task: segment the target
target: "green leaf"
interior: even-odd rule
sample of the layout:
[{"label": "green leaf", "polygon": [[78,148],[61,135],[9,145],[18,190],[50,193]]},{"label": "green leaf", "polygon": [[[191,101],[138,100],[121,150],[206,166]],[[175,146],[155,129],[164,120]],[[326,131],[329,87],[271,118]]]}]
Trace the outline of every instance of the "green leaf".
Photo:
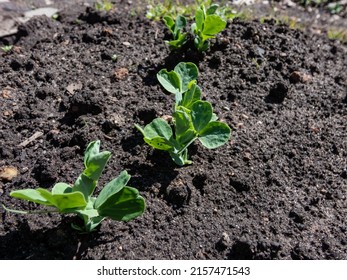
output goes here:
[{"label": "green leaf", "polygon": [[91,218],[99,216],[99,214],[97,210],[95,209],[78,209],[73,212],[75,213],[83,217],[83,218],[86,217],[86,221]]},{"label": "green leaf", "polygon": [[174,113],[173,115],[175,122],[175,127],[176,139],[186,131],[191,128],[192,128],[192,123],[191,119],[189,115],[189,111],[183,107],[182,106],[178,106],[178,107]]},{"label": "green leaf", "polygon": [[181,82],[179,75],[173,71],[168,72],[166,69],[161,69],[157,74],[157,78],[161,85],[169,92],[175,94],[181,92],[182,89]]},{"label": "green leaf", "polygon": [[86,168],[88,167],[89,163],[88,163],[92,157],[98,154],[99,153],[100,145],[100,140],[96,140],[88,144],[88,145],[85,152],[84,157],[84,164]]},{"label": "green leaf", "polygon": [[73,189],[73,191],[80,191],[84,196],[86,200],[87,202],[89,198],[93,193],[96,187],[97,183],[98,182],[88,177],[82,173],[77,179],[74,184]]},{"label": "green leaf", "polygon": [[209,15],[215,14],[215,13],[219,6],[218,4],[213,4],[206,10],[206,14]]},{"label": "green leaf", "polygon": [[170,153],[171,157],[176,164],[180,166],[183,166],[187,164],[192,164],[192,161],[188,160],[187,155],[187,149],[186,149],[181,153]]},{"label": "green leaf", "polygon": [[100,216],[109,217],[112,219],[120,221],[127,221],[132,219],[140,215],[144,212],[145,206],[145,202],[143,198],[139,194],[137,189],[126,186],[116,193],[110,197],[99,207],[98,206],[98,211]]},{"label": "green leaf", "polygon": [[52,189],[52,194],[61,194],[68,193],[72,192],[72,190],[71,186],[65,183],[60,183],[62,182],[55,184],[53,188]]},{"label": "green leaf", "polygon": [[194,23],[192,24],[190,29],[193,34],[197,34],[198,32],[197,26],[196,23]]},{"label": "green leaf", "polygon": [[184,146],[190,143],[193,139],[195,140],[197,136],[195,131],[192,129],[188,129],[183,133],[177,136],[177,140],[181,146]]},{"label": "green leaf", "polygon": [[[161,150],[171,150],[172,148],[171,138],[172,136],[172,130],[170,126],[163,120],[159,118],[154,120],[149,124],[145,127],[146,131],[139,126],[140,125],[135,124],[135,127],[141,132],[144,137],[144,141],[148,144],[154,148]],[[161,136],[158,135],[165,135],[165,137]],[[163,123],[161,122],[165,122],[165,124]],[[168,137],[168,139],[165,138]]]},{"label": "green leaf", "polygon": [[205,17],[204,9],[203,4],[201,7],[196,10],[195,17],[195,22],[196,26],[195,28],[201,31],[203,30],[204,23]]},{"label": "green leaf", "polygon": [[150,124],[146,125],[143,131],[145,138],[152,139],[158,137],[162,137],[166,139],[166,140],[170,140],[173,134],[172,130],[170,126],[166,121],[161,118],[155,118]]},{"label": "green leaf", "polygon": [[191,110],[191,115],[193,124],[196,131],[200,134],[201,130],[205,128],[205,127],[210,121],[212,117],[212,106],[209,102],[205,101],[196,101],[192,106]]},{"label": "green leaf", "polygon": [[223,145],[224,144],[230,139],[231,130],[227,124],[217,121],[211,121],[200,133],[199,140],[205,147],[209,149],[213,149]]},{"label": "green leaf", "polygon": [[145,137],[144,140],[146,143],[154,148],[159,150],[163,150],[167,151],[172,149],[173,147],[171,143],[166,139],[162,137],[158,137],[152,138],[150,139]]},{"label": "green leaf", "polygon": [[165,16],[164,15],[163,20],[165,24],[171,32],[172,33],[174,34],[175,24],[175,23],[172,17],[168,16]]},{"label": "green leaf", "polygon": [[211,119],[211,121],[217,121],[218,119],[218,117],[214,112]]},{"label": "green leaf", "polygon": [[54,204],[46,199],[44,196],[42,196],[40,192],[35,189],[25,189],[21,190],[12,191],[9,196],[16,198],[29,201],[32,202],[45,205],[48,206],[54,206]]},{"label": "green leaf", "polygon": [[88,158],[87,167],[83,172],[84,175],[91,179],[95,181],[97,181],[101,175],[102,172],[110,157],[111,157],[111,153],[107,151],[102,152],[97,154],[94,154]]},{"label": "green leaf", "polygon": [[183,29],[186,26],[187,22],[186,18],[183,16],[182,15],[178,15],[176,18],[175,27],[175,31],[179,31]]},{"label": "green leaf", "polygon": [[77,214],[78,216],[82,218],[84,222],[84,226],[82,227],[79,226],[75,224],[70,225],[75,229],[79,231],[86,232],[90,232],[94,230],[103,220],[106,217],[101,217],[98,212],[94,207],[94,203],[96,199],[97,198],[91,197],[88,201],[87,206],[83,209],[76,209],[70,212]]},{"label": "green leaf", "polygon": [[100,146],[100,142],[101,141],[97,140],[92,142],[87,146],[85,153],[84,160],[85,170],[83,171],[84,175],[88,177],[93,180],[97,181],[101,175],[102,172],[105,166],[111,155],[111,153],[107,151],[101,152],[102,153],[99,152]]},{"label": "green leaf", "polygon": [[59,209],[60,212],[68,212],[68,209],[71,209],[85,207],[87,204],[83,194],[80,192],[74,192],[63,194],[53,194],[47,190],[46,189],[38,188],[37,190],[41,195],[43,197],[48,201],[52,203],[55,207]]},{"label": "green leaf", "polygon": [[97,216],[90,219],[90,220],[85,226],[84,230],[87,232],[89,232],[94,231],[97,226],[99,226],[99,224],[106,218],[101,216]]},{"label": "green leaf", "polygon": [[108,183],[102,190],[96,200],[93,206],[97,209],[103,205],[109,198],[121,190],[127,184],[131,177],[126,171],[122,171],[119,176]]},{"label": "green leaf", "polygon": [[198,76],[198,70],[197,66],[193,63],[189,62],[185,63],[186,62],[180,62],[179,65],[178,63],[174,69],[174,73],[175,72],[179,75],[181,82],[181,91],[182,93],[187,91],[188,90],[188,86],[191,82],[196,80]]},{"label": "green leaf", "polygon": [[88,210],[77,210],[73,212],[77,214],[83,219],[84,223],[84,226],[82,227],[77,225],[73,223],[71,224],[72,228],[82,232],[90,232],[94,230],[105,218],[106,217],[99,216],[99,214],[96,209],[92,209]]},{"label": "green leaf", "polygon": [[191,109],[192,104],[195,102],[200,100],[201,98],[201,90],[199,86],[198,87],[195,81],[190,87],[188,91],[183,94],[183,97],[180,105],[181,105],[188,109]]},{"label": "green leaf", "polygon": [[185,34],[179,33],[177,38],[176,40],[166,41],[165,42],[173,49],[178,49],[180,48],[186,43],[187,39],[187,35],[188,34],[184,33]]},{"label": "green leaf", "polygon": [[170,155],[172,159],[177,165],[181,166],[185,165],[185,161],[184,157],[180,154],[170,153]]},{"label": "green leaf", "polygon": [[226,25],[227,24],[225,20],[223,20],[220,16],[216,15],[208,15],[205,20],[205,24],[204,27],[203,32],[202,32],[204,36],[213,36],[222,31],[225,29]]},{"label": "green leaf", "polygon": [[182,99],[182,93],[180,92],[176,94],[175,95],[175,104],[177,105],[181,103]]}]

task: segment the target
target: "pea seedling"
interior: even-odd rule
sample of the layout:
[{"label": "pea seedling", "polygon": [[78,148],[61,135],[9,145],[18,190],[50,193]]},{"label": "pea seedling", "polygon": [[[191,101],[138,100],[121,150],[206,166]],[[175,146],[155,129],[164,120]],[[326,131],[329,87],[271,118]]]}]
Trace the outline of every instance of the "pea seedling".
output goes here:
[{"label": "pea seedling", "polygon": [[3,52],[8,53],[13,49],[13,45],[7,45],[0,47]]},{"label": "pea seedling", "polygon": [[95,9],[98,11],[109,12],[113,7],[113,5],[111,1],[107,0],[100,0],[95,3]]},{"label": "pea seedling", "polygon": [[209,149],[213,149],[221,146],[227,142],[230,138],[231,131],[228,125],[217,120],[217,116],[213,112],[212,106],[209,102],[201,100],[201,90],[197,84],[196,79],[198,75],[198,67],[193,63],[185,63],[181,62],[170,72],[163,68],[157,75],[158,80],[165,89],[171,93],[175,94],[175,103],[173,117],[173,125],[174,131],[168,122],[161,118],[157,118],[143,128],[136,124],[135,126],[142,134],[146,143],[156,149],[167,151],[175,163],[181,166],[193,163],[188,158],[188,148],[197,138],[202,145]]},{"label": "pea seedling", "polygon": [[196,10],[195,17],[195,23],[192,24],[191,29],[192,33],[195,35],[194,44],[195,46],[200,52],[205,51],[209,48],[209,43],[208,39],[215,38],[216,34],[217,34],[225,29],[227,22],[219,15],[216,12],[219,6],[218,4],[212,4],[207,10],[203,4]]},{"label": "pea seedling", "polygon": [[187,41],[187,33],[182,33],[183,30],[186,26],[187,22],[185,17],[181,15],[177,15],[175,22],[174,19],[170,16],[165,16],[164,15],[163,20],[165,24],[173,35],[173,40],[168,41],[164,41],[170,46],[171,49],[178,49],[182,47]]},{"label": "pea seedling", "polygon": [[42,211],[24,211],[8,209],[4,206],[5,209],[11,212],[23,214],[37,214],[54,212],[58,212],[63,214],[70,213],[76,214],[83,219],[84,224],[83,228],[73,223],[72,225],[74,229],[87,232],[93,231],[106,217],[119,221],[128,221],[135,218],[143,213],[145,208],[145,202],[142,196],[140,196],[138,190],[132,187],[126,186],[131,177],[126,171],[122,171],[118,177],[106,184],[97,197],[92,196],[102,172],[111,155],[108,151],[99,152],[100,145],[100,141],[98,140],[89,144],[85,152],[84,161],[85,168],[72,187],[68,184],[64,183],[58,183],[54,185],[51,192],[43,188],[18,190],[10,192],[10,196],[43,205],[53,208]]}]

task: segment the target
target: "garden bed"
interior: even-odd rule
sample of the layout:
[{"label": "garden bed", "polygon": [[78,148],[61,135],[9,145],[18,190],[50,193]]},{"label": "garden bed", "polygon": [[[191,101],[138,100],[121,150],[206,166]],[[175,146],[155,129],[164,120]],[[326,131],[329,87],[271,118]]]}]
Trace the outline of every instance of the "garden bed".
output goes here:
[{"label": "garden bed", "polygon": [[[347,118],[347,46],[267,21],[263,23],[234,20],[213,42],[209,51],[201,55],[190,45],[177,52],[170,52],[164,42],[169,35],[163,23],[150,21],[141,14],[133,14],[127,4],[119,4],[116,10],[106,14],[81,6],[61,12],[59,21],[37,16],[20,27],[13,50],[0,56],[0,168],[14,166],[19,174],[9,181],[0,180],[1,203],[14,209],[37,209],[34,205],[8,197],[11,190],[37,187],[50,188],[59,181],[72,184],[83,169],[83,154],[88,142],[101,139],[101,149],[112,151],[112,157],[100,181],[100,186],[126,169],[132,177],[129,184],[138,189],[147,202],[144,215],[127,223],[105,220],[98,231],[85,236],[70,228],[76,217],[56,214],[24,216],[1,211],[0,234],[0,259],[346,259]],[[232,138],[226,145],[214,150],[207,150],[196,142],[189,152],[193,165],[178,167],[167,153],[154,150],[144,143],[142,135],[134,128],[134,124],[145,125],[156,117],[172,114],[173,96],[165,92],[156,79],[157,72],[164,68],[171,70],[180,61],[196,63],[200,71],[198,82],[204,93],[204,98],[212,103],[216,114],[232,128]]]}]

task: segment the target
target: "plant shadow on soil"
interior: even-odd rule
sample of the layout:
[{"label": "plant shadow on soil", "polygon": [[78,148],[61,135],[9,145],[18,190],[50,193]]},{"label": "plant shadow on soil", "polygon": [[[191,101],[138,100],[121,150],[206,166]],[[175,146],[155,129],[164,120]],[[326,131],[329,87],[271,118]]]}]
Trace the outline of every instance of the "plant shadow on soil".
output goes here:
[{"label": "plant shadow on soil", "polygon": [[[160,185],[160,193],[165,192],[166,189],[179,173],[176,169],[177,167],[166,152],[155,150],[148,154],[145,162],[143,163],[137,160],[124,163],[124,168],[129,171],[130,174],[138,174],[134,176],[133,175],[131,180],[134,185],[139,186],[139,191],[148,191],[149,188],[154,185]],[[123,139],[121,144],[124,151],[130,152],[134,157],[136,154],[136,149],[143,140],[141,136],[136,133],[127,138]],[[147,147],[145,148],[151,149]]]},{"label": "plant shadow on soil", "polygon": [[[68,259],[79,259],[83,256],[85,251],[101,245],[118,241],[122,235],[116,235],[109,238],[102,238],[102,234],[99,229],[93,232],[87,234],[78,232],[71,227],[71,223],[75,223],[78,222],[76,217],[63,217],[60,223],[56,224],[55,227],[45,230],[40,229],[36,230],[32,230],[27,220],[19,221],[17,227],[14,231],[10,231],[5,235],[0,237],[0,248],[2,252],[0,259],[23,259],[23,254],[25,254],[26,259],[39,260],[49,259],[53,260]],[[10,250],[4,251],[9,246],[5,244],[13,244],[11,252]]]}]

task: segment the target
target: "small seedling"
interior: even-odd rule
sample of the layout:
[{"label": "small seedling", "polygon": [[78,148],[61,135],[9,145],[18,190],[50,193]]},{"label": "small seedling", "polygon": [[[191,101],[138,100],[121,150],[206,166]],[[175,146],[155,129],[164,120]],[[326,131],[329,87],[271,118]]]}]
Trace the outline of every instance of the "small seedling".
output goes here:
[{"label": "small seedling", "polygon": [[335,2],[331,2],[333,3],[329,3],[327,6],[328,11],[332,14],[338,14],[343,11],[344,8],[342,4]]},{"label": "small seedling", "polygon": [[165,24],[173,35],[173,40],[168,41],[164,41],[170,46],[171,49],[178,49],[182,47],[187,41],[187,33],[182,32],[186,26],[187,22],[187,21],[185,17],[181,15],[178,15],[175,20],[170,16],[165,16],[164,15],[163,20]]},{"label": "small seedling", "polygon": [[72,187],[68,184],[64,183],[59,183],[55,184],[51,192],[43,188],[18,190],[10,192],[10,196],[50,207],[51,209],[40,211],[22,211],[9,209],[4,206],[5,209],[11,212],[23,214],[40,214],[45,213],[58,212],[63,214],[70,213],[76,214],[83,219],[84,225],[81,227],[72,223],[73,228],[80,231],[89,232],[94,230],[105,218],[109,218],[119,221],[128,221],[135,218],[143,213],[145,208],[145,202],[142,196],[140,196],[138,190],[132,187],[126,186],[131,176],[125,171],[121,172],[119,176],[106,184],[97,197],[92,196],[102,172],[111,155],[108,151],[99,152],[100,145],[100,141],[98,140],[89,144],[85,152],[84,161],[85,168]]},{"label": "small seedling", "polygon": [[111,60],[114,62],[116,62],[118,58],[118,55],[114,54],[111,56]]},{"label": "small seedling", "polygon": [[218,4],[213,4],[206,9],[203,4],[196,10],[195,17],[195,23],[192,24],[191,29],[192,33],[195,35],[194,44],[195,46],[200,52],[205,51],[209,48],[209,39],[215,38],[217,34],[225,29],[227,22],[219,15],[216,12],[219,6]]},{"label": "small seedling", "polygon": [[54,20],[58,20],[59,16],[60,15],[56,13],[54,14],[50,17]]},{"label": "small seedling", "polygon": [[194,42],[196,47],[200,52],[205,51],[209,48],[209,39],[215,38],[218,33],[225,29],[228,20],[232,20],[236,17],[242,17],[241,13],[233,10],[226,5],[220,6],[217,4],[211,4],[212,0],[197,0],[191,4],[181,5],[178,0],[174,6],[173,0],[167,0],[163,2],[157,1],[151,1],[151,3],[148,7],[149,9],[146,16],[150,19],[157,20],[162,19],[173,35],[173,40],[169,41],[164,41],[169,45],[171,49],[177,49],[183,46],[187,41],[187,33],[183,32],[188,20],[193,19],[195,14],[195,23],[192,24],[191,31],[195,38]]},{"label": "small seedling", "polygon": [[147,18],[152,20],[157,21],[161,20],[164,16],[169,16],[174,17],[178,14],[182,14],[181,12],[183,8],[183,5],[180,5],[178,0],[166,0],[162,1],[154,0],[150,0],[146,2],[148,2],[146,16]]},{"label": "small seedling", "polygon": [[341,29],[336,29],[332,28],[327,31],[327,35],[330,40],[338,40],[344,43],[347,42],[347,30]]},{"label": "small seedling", "polygon": [[14,45],[6,45],[1,47],[0,47],[3,52],[8,53],[12,50],[13,46]]},{"label": "small seedling", "polygon": [[98,11],[109,12],[113,7],[113,5],[111,1],[105,0],[100,0],[95,3],[95,9]]},{"label": "small seedling", "polygon": [[198,139],[202,145],[209,149],[213,149],[221,146],[229,140],[231,131],[228,125],[217,120],[217,116],[213,112],[212,106],[209,102],[201,100],[201,90],[196,81],[198,74],[198,69],[194,63],[182,63],[177,64],[173,71],[161,70],[157,75],[158,80],[165,89],[171,93],[175,94],[176,100],[172,120],[174,121],[172,126],[162,118],[157,118],[143,128],[138,125],[134,125],[142,134],[146,143],[156,149],[167,151],[175,163],[181,166],[193,163],[188,158],[188,148],[194,141]]}]

